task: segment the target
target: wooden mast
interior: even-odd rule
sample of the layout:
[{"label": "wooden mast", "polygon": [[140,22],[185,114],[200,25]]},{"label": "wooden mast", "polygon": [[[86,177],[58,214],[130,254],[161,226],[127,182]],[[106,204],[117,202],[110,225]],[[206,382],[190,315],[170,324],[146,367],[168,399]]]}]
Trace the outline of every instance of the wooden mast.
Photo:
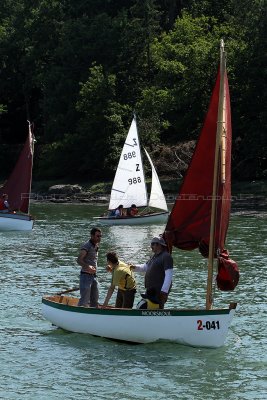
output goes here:
[{"label": "wooden mast", "polygon": [[224,118],[225,115],[224,110],[224,103],[225,93],[224,86],[226,66],[224,46],[223,40],[221,40],[220,45],[220,81],[219,96],[218,113],[217,122],[216,141],[215,152],[214,169],[213,180],[212,201],[211,214],[210,237],[209,244],[208,267],[207,287],[206,296],[206,309],[208,310],[212,308],[213,300],[212,291],[213,273],[214,261],[215,239],[216,215],[216,206],[217,194],[218,180],[222,177],[218,177],[219,165],[219,159],[220,149],[222,145],[222,136],[224,128],[225,123]]},{"label": "wooden mast", "polygon": [[34,148],[35,138],[33,133],[31,129],[31,125],[32,125],[29,120],[27,120],[28,124],[29,137],[30,155],[32,160],[31,171],[30,181],[29,188],[29,196],[28,211],[29,214],[30,208],[31,190],[32,184],[32,172],[33,166]]}]

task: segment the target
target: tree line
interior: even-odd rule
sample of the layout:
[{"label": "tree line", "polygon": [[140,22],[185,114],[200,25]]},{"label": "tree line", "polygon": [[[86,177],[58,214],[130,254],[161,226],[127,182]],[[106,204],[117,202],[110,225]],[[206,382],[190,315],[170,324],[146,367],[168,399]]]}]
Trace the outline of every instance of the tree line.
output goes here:
[{"label": "tree line", "polygon": [[267,4],[266,0],[153,0],[2,0],[0,11],[0,138],[4,151],[0,152],[1,176],[7,173],[27,132],[27,119],[34,123],[36,142],[34,177],[38,179],[51,179],[67,177],[94,179],[107,179],[112,178],[133,114],[136,114],[142,144],[152,152],[195,140],[199,133],[208,105],[218,67],[220,38],[225,41],[232,110],[233,138],[233,173],[237,178],[258,179],[267,175],[265,128],[267,96]]}]

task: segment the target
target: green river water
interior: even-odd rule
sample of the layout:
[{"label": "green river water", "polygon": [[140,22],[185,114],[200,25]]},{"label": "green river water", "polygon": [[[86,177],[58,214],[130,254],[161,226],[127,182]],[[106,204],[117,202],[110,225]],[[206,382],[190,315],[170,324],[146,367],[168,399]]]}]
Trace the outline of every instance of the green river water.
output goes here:
[{"label": "green river water", "polygon": [[[227,307],[230,301],[237,301],[238,307],[225,346],[219,349],[202,349],[167,343],[158,343],[146,345],[131,345],[64,331],[56,328],[43,318],[41,312],[41,299],[43,295],[55,293],[78,285],[79,277],[79,267],[76,263],[79,246],[88,238],[90,229],[94,226],[93,216],[100,215],[104,206],[55,204],[33,204],[31,210],[37,220],[32,232],[19,232],[0,233],[1,265],[1,281],[0,302],[1,306],[0,349],[1,364],[0,375],[0,399],[47,400],[61,399],[72,400],[94,399],[147,400],[177,399],[182,400],[267,400],[266,297],[267,255],[267,213],[243,214],[232,214],[227,246],[232,257],[238,262],[241,275],[239,284],[234,292],[217,292],[215,306]],[[100,302],[103,301],[110,282],[110,276],[105,271],[105,254],[108,249],[114,249],[124,261],[144,263],[150,255],[150,239],[164,230],[163,224],[142,226],[104,227],[99,257]],[[173,288],[167,305],[178,307],[202,307],[205,303],[206,261],[196,252],[173,251],[175,269]],[[143,289],[143,278],[139,274],[137,302]]]}]

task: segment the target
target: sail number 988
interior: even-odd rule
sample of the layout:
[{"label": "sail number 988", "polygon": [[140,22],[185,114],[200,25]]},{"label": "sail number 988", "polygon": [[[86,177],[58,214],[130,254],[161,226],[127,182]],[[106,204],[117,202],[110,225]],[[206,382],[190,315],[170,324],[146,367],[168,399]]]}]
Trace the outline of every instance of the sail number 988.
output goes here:
[{"label": "sail number 988", "polygon": [[137,178],[132,178],[128,179],[129,185],[140,183],[141,183],[141,178],[139,177]]},{"label": "sail number 988", "polygon": [[214,329],[220,329],[220,326],[219,321],[206,321],[204,324],[202,320],[198,320],[197,322],[198,330],[202,330],[204,329],[209,330]]}]

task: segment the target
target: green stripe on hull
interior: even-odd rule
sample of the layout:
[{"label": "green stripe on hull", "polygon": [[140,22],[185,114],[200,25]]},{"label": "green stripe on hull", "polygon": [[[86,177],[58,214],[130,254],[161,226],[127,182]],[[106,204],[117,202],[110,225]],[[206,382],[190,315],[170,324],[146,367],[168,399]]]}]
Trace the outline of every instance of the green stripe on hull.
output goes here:
[{"label": "green stripe on hull", "polygon": [[131,316],[153,316],[151,317],[160,316],[174,316],[181,316],[216,315],[220,315],[229,314],[230,309],[207,310],[203,309],[195,310],[178,310],[174,309],[154,310],[123,309],[116,309],[108,308],[110,309],[92,308],[80,307],[76,306],[72,306],[51,301],[43,298],[42,303],[54,308],[59,309],[65,311],[88,314],[101,315]]}]

